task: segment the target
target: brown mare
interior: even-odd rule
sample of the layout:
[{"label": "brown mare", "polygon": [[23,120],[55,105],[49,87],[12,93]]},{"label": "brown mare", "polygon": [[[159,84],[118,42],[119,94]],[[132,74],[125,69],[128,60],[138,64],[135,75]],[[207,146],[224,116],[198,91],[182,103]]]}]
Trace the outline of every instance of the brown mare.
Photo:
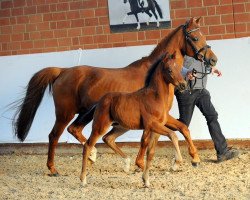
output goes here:
[{"label": "brown mare", "polygon": [[[51,86],[55,107],[56,120],[54,126],[49,135],[49,145],[47,165],[52,175],[58,175],[54,162],[55,149],[58,143],[59,138],[68,124],[73,118],[75,114],[80,113],[74,121],[67,129],[81,144],[85,144],[86,140],[82,133],[83,128],[93,119],[93,115],[86,115],[93,105],[95,105],[102,96],[109,92],[133,92],[143,87],[147,73],[154,62],[159,59],[163,52],[168,52],[171,54],[176,51],[176,62],[180,68],[183,63],[183,56],[186,55],[199,59],[208,63],[212,66],[216,65],[217,58],[210,48],[207,48],[207,44],[205,38],[199,30],[199,23],[200,19],[191,18],[185,25],[181,25],[164,38],[161,41],[155,48],[150,55],[134,62],[124,68],[114,69],[90,67],[91,66],[81,66],[69,68],[62,68],[56,67],[46,68],[36,73],[29,82],[27,88],[26,95],[19,106],[13,120],[13,124],[15,133],[20,140],[24,141],[32,124],[34,117],[43,97],[46,87]],[[121,155],[127,157],[120,150],[114,142],[116,138],[128,130],[118,127],[114,127],[105,139],[105,141],[112,149],[116,149]],[[193,157],[197,155],[197,151],[193,144],[189,135],[181,130],[182,128],[178,126],[179,121],[169,118],[169,123],[175,128],[183,133],[188,143],[190,153]]]},{"label": "brown mare", "polygon": [[[135,130],[142,129],[144,130],[143,134],[147,137],[153,132],[162,135],[168,136],[174,144],[176,157],[175,160],[175,166],[182,162],[182,158],[178,143],[178,139],[175,133],[165,126],[168,120],[168,113],[171,107],[173,99],[173,95],[172,91],[175,86],[182,90],[186,89],[186,83],[180,72],[181,68],[176,66],[175,59],[175,53],[170,57],[168,54],[162,61],[154,63],[150,71],[149,71],[145,87],[133,93],[112,92],[105,95],[101,98],[97,105],[91,109],[95,109],[92,127],[92,131],[90,136],[83,148],[83,157],[82,170],[80,178],[84,186],[86,184],[87,160],[90,154],[91,150],[95,145],[99,138],[104,135],[112,124],[118,124],[126,129],[131,129]],[[146,186],[149,186],[149,169],[150,163],[153,158],[153,154],[151,152],[147,157],[146,167],[143,174],[143,180]],[[154,145],[150,145],[149,152],[151,151],[150,148]]]}]

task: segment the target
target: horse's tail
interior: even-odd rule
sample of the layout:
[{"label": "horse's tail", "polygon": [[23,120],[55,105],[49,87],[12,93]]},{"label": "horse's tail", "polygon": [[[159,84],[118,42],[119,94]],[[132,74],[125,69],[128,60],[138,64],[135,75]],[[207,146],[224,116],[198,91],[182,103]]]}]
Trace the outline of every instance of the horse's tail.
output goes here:
[{"label": "horse's tail", "polygon": [[66,68],[49,67],[41,70],[34,74],[33,76],[26,87],[26,92],[25,97],[20,99],[13,103],[12,109],[13,108],[17,109],[16,110],[12,120],[13,131],[20,141],[24,141],[26,137],[27,136],[31,126],[37,110],[41,102],[45,92],[45,91],[48,85],[49,86],[49,90],[51,93],[51,88],[53,83],[64,69]]},{"label": "horse's tail", "polygon": [[154,0],[154,2],[156,9],[158,12],[161,19],[163,19],[163,16],[162,11],[159,5],[156,1],[157,0]]}]

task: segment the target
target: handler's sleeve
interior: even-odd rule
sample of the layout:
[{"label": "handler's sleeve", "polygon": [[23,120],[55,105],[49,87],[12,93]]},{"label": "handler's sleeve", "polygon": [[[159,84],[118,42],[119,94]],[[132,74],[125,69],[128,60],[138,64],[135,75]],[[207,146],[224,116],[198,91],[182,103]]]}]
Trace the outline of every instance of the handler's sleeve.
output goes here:
[{"label": "handler's sleeve", "polygon": [[184,78],[185,76],[186,78],[187,72],[191,71],[187,68],[185,67],[182,67],[181,73]]}]

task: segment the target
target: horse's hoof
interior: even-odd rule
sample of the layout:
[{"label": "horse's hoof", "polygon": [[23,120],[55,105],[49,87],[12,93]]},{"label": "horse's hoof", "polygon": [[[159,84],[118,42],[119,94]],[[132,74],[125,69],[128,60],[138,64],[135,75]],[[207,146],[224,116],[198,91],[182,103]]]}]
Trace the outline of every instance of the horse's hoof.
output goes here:
[{"label": "horse's hoof", "polygon": [[144,162],[142,161],[143,162],[139,161],[135,161],[137,162],[135,163],[138,168],[141,168],[139,169],[143,171],[144,169]]},{"label": "horse's hoof", "polygon": [[192,162],[192,166],[194,167],[198,167],[199,165],[199,163]]}]

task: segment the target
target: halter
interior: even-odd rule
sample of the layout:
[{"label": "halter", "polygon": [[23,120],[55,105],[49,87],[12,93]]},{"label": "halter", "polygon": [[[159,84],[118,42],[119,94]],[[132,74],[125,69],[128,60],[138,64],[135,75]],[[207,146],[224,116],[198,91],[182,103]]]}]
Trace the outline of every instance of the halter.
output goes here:
[{"label": "halter", "polygon": [[[189,34],[196,31],[200,29],[201,28],[195,28],[188,31],[187,30],[187,24],[188,24],[187,22],[184,26],[183,24],[183,32],[185,36],[186,44],[186,51],[187,53],[187,42],[190,45],[194,53],[194,57],[196,60],[200,60],[205,63],[206,66],[210,66],[209,62],[206,59],[206,54],[208,49],[212,47],[208,45],[206,45],[200,49],[198,50],[194,44],[194,42],[198,41],[200,39],[196,37],[193,37]],[[205,51],[204,55],[201,54],[202,51]]]},{"label": "halter", "polygon": [[[202,79],[207,75],[211,73],[212,71],[210,64],[206,59],[206,54],[208,49],[212,47],[208,45],[206,45],[198,50],[194,44],[194,42],[196,42],[200,39],[196,37],[193,37],[190,35],[191,33],[196,31],[200,29],[201,28],[195,28],[188,31],[187,30],[187,24],[188,24],[187,22],[184,26],[183,24],[183,32],[185,36],[186,44],[186,53],[187,51],[187,43],[190,45],[194,53],[194,57],[196,60],[200,60],[204,63],[205,67],[205,72],[198,72],[197,70],[193,69],[192,71],[192,75],[199,74],[203,75],[199,78],[194,76],[195,78],[194,83],[192,86],[190,81],[190,93],[195,85],[196,85],[197,79]],[[201,54],[202,51],[205,51],[204,55]]]}]

